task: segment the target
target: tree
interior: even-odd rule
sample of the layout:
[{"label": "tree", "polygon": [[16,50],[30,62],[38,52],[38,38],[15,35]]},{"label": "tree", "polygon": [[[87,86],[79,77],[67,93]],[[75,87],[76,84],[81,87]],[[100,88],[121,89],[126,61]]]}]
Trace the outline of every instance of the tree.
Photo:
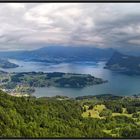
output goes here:
[{"label": "tree", "polygon": [[112,111],[108,109],[103,109],[101,113],[98,115],[101,117],[110,117],[112,115]]},{"label": "tree", "polygon": [[83,108],[84,113],[85,111],[86,113],[86,109],[87,110],[85,106]]},{"label": "tree", "polygon": [[93,109],[93,105],[90,105],[88,109],[88,110],[92,110]]},{"label": "tree", "polygon": [[135,118],[140,118],[140,113],[136,112],[138,113],[133,113],[132,117]]},{"label": "tree", "polygon": [[88,116],[91,117],[91,113],[89,112]]}]

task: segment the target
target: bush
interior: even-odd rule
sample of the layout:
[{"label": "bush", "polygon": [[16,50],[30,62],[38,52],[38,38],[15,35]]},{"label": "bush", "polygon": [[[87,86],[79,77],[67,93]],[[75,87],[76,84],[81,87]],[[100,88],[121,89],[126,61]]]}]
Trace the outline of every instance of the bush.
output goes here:
[{"label": "bush", "polygon": [[112,111],[108,109],[103,109],[103,111],[98,115],[101,117],[110,117],[112,115]]}]

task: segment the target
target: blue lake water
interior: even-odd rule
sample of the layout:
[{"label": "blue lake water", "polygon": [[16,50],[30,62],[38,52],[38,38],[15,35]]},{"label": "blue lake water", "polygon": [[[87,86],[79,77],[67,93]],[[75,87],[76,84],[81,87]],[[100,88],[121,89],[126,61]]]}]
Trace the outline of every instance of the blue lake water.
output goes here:
[{"label": "blue lake water", "polygon": [[88,95],[107,94],[126,95],[132,95],[140,93],[140,76],[130,76],[114,72],[111,71],[103,68],[105,64],[106,63],[102,61],[97,63],[95,62],[83,62],[69,63],[53,64],[49,64],[37,62],[27,62],[16,60],[9,60],[19,65],[20,67],[9,69],[5,71],[12,72],[25,72],[34,71],[53,72],[63,72],[89,74],[90,74],[96,77],[102,78],[109,81],[110,82],[98,85],[89,86],[81,89],[67,88],[50,87],[40,88],[36,88],[36,90],[34,94],[36,97],[49,96],[62,95],[72,97]]}]

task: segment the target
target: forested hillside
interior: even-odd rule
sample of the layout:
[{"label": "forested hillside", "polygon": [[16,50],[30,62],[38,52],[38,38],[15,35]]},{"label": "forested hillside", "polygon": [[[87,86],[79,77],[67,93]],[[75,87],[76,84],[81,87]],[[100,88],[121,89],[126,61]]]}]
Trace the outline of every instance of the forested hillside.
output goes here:
[{"label": "forested hillside", "polygon": [[38,138],[49,137],[53,138],[64,137],[74,138],[78,137],[79,138],[83,137],[90,138],[109,138],[113,137],[126,138],[135,138],[140,137],[140,99],[135,97],[114,97],[109,95],[95,96],[79,98],[74,99],[60,96],[54,97],[39,98],[31,97],[14,97],[7,94],[1,91],[0,94],[0,137],[19,137]]},{"label": "forested hillside", "polygon": [[139,75],[140,73],[140,57],[138,56],[131,56],[119,53],[120,52],[115,52],[110,59],[106,64],[106,67],[105,68],[115,71],[127,74],[135,75]]}]

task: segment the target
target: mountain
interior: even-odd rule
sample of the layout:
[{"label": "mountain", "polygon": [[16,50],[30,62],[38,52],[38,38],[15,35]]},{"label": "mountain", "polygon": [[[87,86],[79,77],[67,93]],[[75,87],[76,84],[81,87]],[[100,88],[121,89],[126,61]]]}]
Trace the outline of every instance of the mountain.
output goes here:
[{"label": "mountain", "polygon": [[98,48],[92,47],[73,47],[55,46],[50,46],[48,47],[44,47],[36,50],[28,51],[18,51],[4,52],[0,52],[0,57],[5,58],[19,59],[31,61],[35,61],[50,62],[62,62],[81,61],[93,61],[104,60],[108,60],[111,56],[113,54],[114,50],[109,48],[105,49]]},{"label": "mountain", "polygon": [[0,68],[6,68],[4,69],[10,68],[14,68],[18,67],[18,65],[10,62],[8,60],[4,59],[0,59]]},{"label": "mountain", "polygon": [[139,75],[140,73],[140,57],[138,56],[131,56],[123,54],[118,52],[114,52],[114,53],[110,59],[106,64],[105,68],[115,71],[127,74],[132,74],[132,75],[134,74]]}]

